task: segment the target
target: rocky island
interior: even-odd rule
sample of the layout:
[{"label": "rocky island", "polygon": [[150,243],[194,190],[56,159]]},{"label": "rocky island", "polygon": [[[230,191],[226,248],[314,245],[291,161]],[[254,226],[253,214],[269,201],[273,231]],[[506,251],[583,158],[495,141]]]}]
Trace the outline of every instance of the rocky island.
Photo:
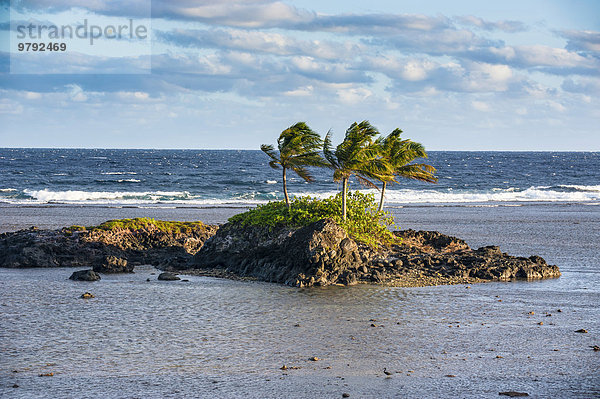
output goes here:
[{"label": "rocky island", "polygon": [[399,239],[397,244],[375,248],[353,240],[333,219],[321,219],[307,226],[296,229],[285,228],[245,227],[230,223],[224,225],[203,246],[184,269],[186,273],[210,275],[232,275],[302,287],[336,285],[353,285],[359,283],[372,283],[393,286],[421,286],[521,279],[538,279],[560,277],[558,266],[549,265],[540,256],[516,257],[501,252],[497,246],[489,246],[473,250],[463,240],[433,231],[402,230],[392,233]]},{"label": "rocky island", "polygon": [[374,246],[350,235],[342,225],[332,218],[322,218],[300,227],[281,224],[274,226],[249,224],[239,218],[231,221],[221,226],[208,225],[198,222],[166,222],[149,219],[133,219],[107,222],[97,226],[86,228],[74,226],[57,230],[30,229],[0,234],[0,267],[24,268],[29,267],[90,267],[97,273],[133,272],[135,265],[151,264],[162,270],[189,274],[220,277],[252,279],[303,287],[367,283],[394,286],[420,286],[560,277],[558,266],[548,265],[540,256],[514,257],[500,251],[498,247],[490,246],[473,250],[463,240],[433,231],[400,230],[392,232],[386,241]]}]

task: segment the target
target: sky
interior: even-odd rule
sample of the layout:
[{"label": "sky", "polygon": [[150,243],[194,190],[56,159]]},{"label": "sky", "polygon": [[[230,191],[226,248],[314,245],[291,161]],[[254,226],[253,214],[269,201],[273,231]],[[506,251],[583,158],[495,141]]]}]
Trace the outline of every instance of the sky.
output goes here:
[{"label": "sky", "polygon": [[[429,150],[600,151],[600,2],[596,0],[504,0],[500,2],[407,0],[335,1],[205,0],[0,0],[0,147],[139,148],[256,149],[263,143],[274,143],[280,132],[300,120],[323,135],[331,130],[336,144],[353,121],[369,120],[383,135],[401,127],[404,137],[420,142]],[[128,22],[148,30],[147,36],[113,38],[107,33],[90,45],[88,38],[18,36],[25,26],[81,26],[83,20],[102,29]],[[19,51],[17,45],[29,42],[65,43],[66,51],[47,52]]]}]

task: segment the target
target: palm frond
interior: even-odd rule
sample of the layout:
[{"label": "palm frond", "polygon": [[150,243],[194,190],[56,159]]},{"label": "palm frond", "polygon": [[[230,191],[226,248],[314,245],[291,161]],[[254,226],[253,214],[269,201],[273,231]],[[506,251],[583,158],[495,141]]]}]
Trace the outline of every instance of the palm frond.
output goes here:
[{"label": "palm frond", "polygon": [[371,181],[368,179],[362,176],[357,174],[356,177],[361,185],[366,186],[364,187],[374,188],[378,190],[379,190],[379,187]]},{"label": "palm frond", "polygon": [[331,167],[337,169],[339,165],[337,158],[334,152],[331,140],[331,135],[332,133],[330,129],[326,135],[324,140],[323,147],[323,153],[325,158]]},{"label": "palm frond", "polygon": [[408,165],[405,165],[397,169],[396,170],[396,174],[400,177],[418,180],[421,181],[434,183],[438,181],[438,178],[434,174],[436,171],[436,169],[430,165],[424,164],[412,164]]},{"label": "palm frond", "polygon": [[301,166],[291,166],[290,169],[294,171],[297,175],[303,179],[308,182],[312,182],[313,178],[305,167]]},{"label": "palm frond", "polygon": [[267,145],[263,144],[260,148],[266,154],[271,158],[269,165],[271,168],[278,169],[281,164],[281,161],[277,153],[272,145]]},{"label": "palm frond", "polygon": [[281,164],[279,163],[281,162],[273,160],[269,162],[269,166],[274,169],[279,169]]}]

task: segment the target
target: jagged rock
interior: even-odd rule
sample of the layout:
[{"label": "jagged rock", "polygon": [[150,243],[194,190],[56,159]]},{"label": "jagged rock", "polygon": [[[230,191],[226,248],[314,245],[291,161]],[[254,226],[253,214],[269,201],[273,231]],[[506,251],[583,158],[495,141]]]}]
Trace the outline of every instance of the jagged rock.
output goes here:
[{"label": "jagged rock", "polygon": [[168,272],[164,272],[160,274],[159,273],[158,280],[168,281],[172,281],[181,280],[179,279],[181,278],[174,273]]},{"label": "jagged rock", "polygon": [[194,257],[189,268],[205,270],[226,269],[229,274],[302,287],[320,285],[370,283],[404,286],[415,286],[474,282],[494,280],[535,279],[560,277],[559,267],[548,265],[539,255],[527,258],[515,257],[503,254],[498,246],[486,246],[473,251],[463,240],[433,231],[419,231],[409,230],[393,232],[397,237],[402,239],[402,244],[374,249],[354,241],[332,219],[325,219],[295,230],[288,227],[273,228],[249,226],[245,227],[230,223],[223,226]]},{"label": "jagged rock", "polygon": [[101,279],[100,275],[92,270],[83,270],[79,271],[73,272],[69,279],[77,281],[97,281]]},{"label": "jagged rock", "polygon": [[194,257],[190,267],[208,268],[217,267],[226,268],[230,272],[243,276],[253,277],[266,281],[282,283],[301,287],[317,285],[344,284],[356,284],[356,275],[345,272],[360,265],[360,256],[358,261],[354,255],[358,248],[357,243],[346,235],[344,230],[331,219],[323,219],[296,230],[284,227],[273,229],[254,226],[243,227],[230,223],[223,226],[204,246]]},{"label": "jagged rock", "polygon": [[323,219],[301,228],[245,226],[230,222],[222,226],[205,226],[182,233],[165,232],[151,226],[134,230],[118,228],[109,230],[72,231],[65,229],[52,231],[32,229],[0,234],[0,267],[52,267],[93,266],[97,272],[131,272],[135,265],[152,264],[164,270],[182,270],[201,275],[231,278],[251,278],[303,287],[343,284],[372,283],[399,286],[418,286],[500,280],[553,278],[561,276],[557,266],[549,265],[540,256],[514,257],[502,252],[498,246],[486,246],[473,251],[463,240],[433,231],[404,230],[393,233],[402,240],[402,244],[371,248],[348,237],[344,230],[331,219]]},{"label": "jagged rock", "polygon": [[127,259],[117,257],[113,256],[105,256],[98,261],[93,267],[93,270],[100,273],[132,273],[134,269],[133,264],[128,264]]},{"label": "jagged rock", "polygon": [[48,230],[28,229],[0,234],[0,267],[18,268],[23,267],[74,267],[91,266],[97,271],[105,273],[118,272],[132,272],[135,265],[152,264],[163,267],[175,267],[186,264],[189,260],[216,231],[218,226],[205,225],[190,229],[187,233],[163,231],[150,225],[136,230],[118,228],[109,230],[98,229],[72,232],[70,229]]}]

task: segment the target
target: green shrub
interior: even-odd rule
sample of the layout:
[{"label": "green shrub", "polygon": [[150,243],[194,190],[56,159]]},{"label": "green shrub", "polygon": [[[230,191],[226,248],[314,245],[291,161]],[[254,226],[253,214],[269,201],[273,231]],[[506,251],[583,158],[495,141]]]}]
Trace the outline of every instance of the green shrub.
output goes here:
[{"label": "green shrub", "polygon": [[179,233],[187,233],[200,228],[204,228],[204,224],[200,221],[194,222],[166,221],[156,220],[152,218],[136,218],[130,219],[110,220],[99,225],[86,228],[89,230],[102,230],[125,229],[133,230],[144,229],[151,227],[153,227],[158,230],[166,232]]},{"label": "green shrub", "polygon": [[266,226],[273,227],[280,226],[299,227],[307,225],[324,218],[331,218],[344,228],[348,235],[359,241],[374,247],[384,244],[397,243],[396,237],[389,231],[388,226],[394,226],[393,218],[387,212],[378,212],[374,196],[370,194],[365,194],[358,192],[348,192],[347,201],[347,221],[342,221],[342,197],[340,193],[335,196],[324,199],[318,199],[307,196],[293,198],[289,212],[284,201],[270,202],[248,211],[231,217],[228,222],[240,223],[244,226]]}]

